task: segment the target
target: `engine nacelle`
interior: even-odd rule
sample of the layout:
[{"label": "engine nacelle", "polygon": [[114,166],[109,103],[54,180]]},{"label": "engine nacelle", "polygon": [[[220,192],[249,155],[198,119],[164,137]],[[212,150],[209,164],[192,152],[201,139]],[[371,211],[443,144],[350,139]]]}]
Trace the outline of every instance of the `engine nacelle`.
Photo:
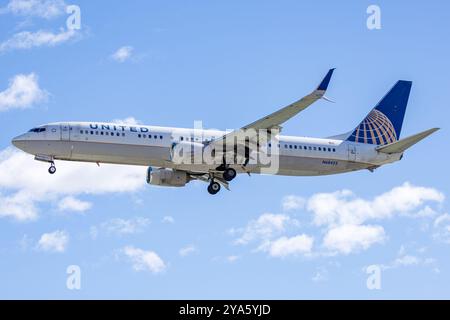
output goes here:
[{"label": "engine nacelle", "polygon": [[147,183],[153,185],[168,187],[183,187],[191,180],[187,173],[183,171],[174,170],[168,169],[159,169],[155,170],[151,167],[149,167],[147,173]]}]

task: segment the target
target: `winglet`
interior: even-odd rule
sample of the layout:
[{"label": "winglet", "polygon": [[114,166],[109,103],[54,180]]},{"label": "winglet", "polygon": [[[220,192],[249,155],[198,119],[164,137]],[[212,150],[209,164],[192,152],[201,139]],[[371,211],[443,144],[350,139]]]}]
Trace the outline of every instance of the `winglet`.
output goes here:
[{"label": "winglet", "polygon": [[331,69],[330,69],[327,74],[318,87],[317,90],[324,91],[326,91],[330,82],[332,76],[335,69],[335,68]]}]

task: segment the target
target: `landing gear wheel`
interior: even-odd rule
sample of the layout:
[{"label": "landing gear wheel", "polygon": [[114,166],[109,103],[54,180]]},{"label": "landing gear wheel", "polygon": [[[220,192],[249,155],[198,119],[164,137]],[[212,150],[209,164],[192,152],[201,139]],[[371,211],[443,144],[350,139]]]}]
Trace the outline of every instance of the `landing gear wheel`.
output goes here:
[{"label": "landing gear wheel", "polygon": [[48,170],[48,172],[52,175],[56,173],[56,168],[54,164],[52,164]]},{"label": "landing gear wheel", "polygon": [[211,183],[208,187],[208,189],[207,189],[210,194],[213,195],[217,194],[220,191],[221,187],[219,183],[215,182],[211,182]]},{"label": "landing gear wheel", "polygon": [[236,178],[237,173],[235,169],[231,168],[228,168],[224,171],[223,176],[224,180],[228,182],[230,182]]}]

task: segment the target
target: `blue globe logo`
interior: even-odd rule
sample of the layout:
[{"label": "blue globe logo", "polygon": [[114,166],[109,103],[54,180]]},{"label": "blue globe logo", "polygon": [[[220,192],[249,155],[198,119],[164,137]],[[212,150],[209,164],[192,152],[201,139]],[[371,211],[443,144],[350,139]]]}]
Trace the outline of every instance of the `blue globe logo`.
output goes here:
[{"label": "blue globe logo", "polygon": [[394,127],[392,123],[385,114],[375,109],[366,117],[366,118],[354,132],[356,142],[364,143],[369,144],[386,145],[397,141],[397,135]]}]

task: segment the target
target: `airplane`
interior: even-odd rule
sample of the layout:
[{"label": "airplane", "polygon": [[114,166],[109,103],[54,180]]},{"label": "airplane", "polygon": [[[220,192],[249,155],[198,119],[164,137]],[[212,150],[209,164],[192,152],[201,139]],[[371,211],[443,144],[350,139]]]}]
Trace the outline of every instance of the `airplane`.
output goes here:
[{"label": "airplane", "polygon": [[[293,103],[240,129],[229,132],[216,130],[197,129],[90,122],[64,122],[52,123],[36,127],[12,140],[12,144],[23,151],[35,156],[35,160],[50,163],[49,174],[56,174],[55,160],[128,165],[147,166],[147,184],[165,187],[183,187],[193,180],[199,180],[208,183],[208,192],[214,196],[224,187],[229,190],[230,183],[240,174],[254,174],[265,173],[289,176],[316,176],[343,173],[366,169],[372,171],[384,165],[401,160],[405,151],[440,128],[436,127],[400,140],[400,135],[412,85],[411,81],[400,80],[393,87],[358,126],[348,133],[326,138],[316,138],[281,135],[282,125],[287,121],[320,99],[329,100],[325,95],[335,69],[330,69],[319,85],[312,93]],[[212,155],[215,161],[206,161],[204,154]]]}]

